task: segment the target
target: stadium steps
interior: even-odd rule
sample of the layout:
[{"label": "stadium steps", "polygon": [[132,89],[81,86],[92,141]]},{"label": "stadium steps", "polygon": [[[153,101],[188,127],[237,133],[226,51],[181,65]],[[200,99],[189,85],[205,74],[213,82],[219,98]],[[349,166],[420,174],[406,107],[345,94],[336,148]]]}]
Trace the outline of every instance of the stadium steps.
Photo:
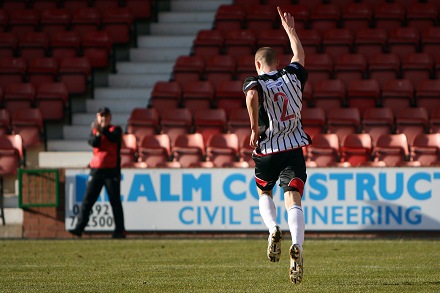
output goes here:
[{"label": "stadium steps", "polygon": [[[63,131],[63,139],[48,139],[47,152],[39,155],[39,166],[44,167],[66,167],[77,166],[79,162],[83,162],[90,159],[89,154],[91,150],[86,141],[90,130],[89,126],[94,117],[96,110],[103,105],[108,106],[113,112],[113,123],[118,124],[125,129],[126,123],[132,109],[138,107],[145,107],[148,103],[151,91],[155,83],[160,80],[169,80],[172,75],[172,68],[177,57],[181,55],[188,55],[191,50],[192,43],[198,31],[202,29],[208,29],[212,27],[217,7],[223,4],[232,4],[233,0],[175,0],[170,2],[170,11],[160,11],[158,15],[158,22],[150,24],[150,35],[138,35],[137,48],[129,48],[129,61],[116,62],[116,73],[107,75],[107,82],[108,86],[95,88],[94,99],[88,99],[85,103],[85,113],[73,113],[72,125],[65,125]],[[76,160],[60,160],[60,157],[70,157],[70,151],[76,158]],[[58,156],[57,152],[69,152],[69,155]],[[85,159],[78,158],[82,152]]]}]

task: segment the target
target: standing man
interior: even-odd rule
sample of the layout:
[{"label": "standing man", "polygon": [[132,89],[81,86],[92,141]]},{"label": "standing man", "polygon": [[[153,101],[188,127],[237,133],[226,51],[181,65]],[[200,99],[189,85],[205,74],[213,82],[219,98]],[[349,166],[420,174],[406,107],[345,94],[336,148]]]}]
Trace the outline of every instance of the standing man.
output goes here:
[{"label": "standing man", "polygon": [[288,224],[292,239],[292,244],[290,248],[290,265],[289,276],[292,283],[299,284],[303,277],[303,261],[302,250],[305,226],[301,200],[305,182],[307,178],[306,169],[302,148],[310,144],[312,139],[304,132],[301,121],[302,94],[308,74],[304,67],[305,53],[295,30],[294,19],[289,13],[283,13],[279,7],[277,8],[284,28],[289,38],[293,56],[290,64],[281,70],[277,70],[278,62],[276,55],[273,49],[269,47],[260,48],[255,55],[255,65],[258,76],[246,78],[243,88],[251,125],[250,146],[255,148],[252,156],[255,163],[255,176],[259,197],[259,211],[264,223],[269,230],[267,255],[270,261],[278,263],[281,253],[281,243],[282,233],[276,219],[276,208],[273,200],[272,189],[279,178],[279,185],[283,188],[285,204],[288,214]]},{"label": "standing man", "polygon": [[122,131],[120,127],[111,124],[111,113],[109,108],[105,107],[101,107],[96,114],[96,119],[91,126],[92,130],[90,134],[88,142],[93,148],[93,157],[90,163],[90,173],[85,194],[78,218],[78,222],[74,230],[69,231],[74,235],[81,236],[89,220],[89,216],[93,206],[98,198],[103,186],[106,188],[112,208],[115,225],[115,230],[111,238],[126,238],[126,233],[124,223],[124,218],[120,194],[120,181],[121,177],[120,154],[122,139]]}]

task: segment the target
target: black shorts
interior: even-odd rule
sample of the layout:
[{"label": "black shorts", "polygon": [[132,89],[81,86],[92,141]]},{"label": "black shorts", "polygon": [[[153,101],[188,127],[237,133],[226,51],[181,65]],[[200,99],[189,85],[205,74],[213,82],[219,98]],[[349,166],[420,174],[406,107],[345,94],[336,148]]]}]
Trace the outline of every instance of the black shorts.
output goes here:
[{"label": "black shorts", "polygon": [[297,191],[302,195],[304,187],[307,177],[305,161],[302,148],[263,156],[252,155],[252,157],[255,163],[255,173],[256,183],[259,188],[264,191],[272,190],[279,178],[280,180],[279,186],[283,188],[284,192],[289,191]]}]

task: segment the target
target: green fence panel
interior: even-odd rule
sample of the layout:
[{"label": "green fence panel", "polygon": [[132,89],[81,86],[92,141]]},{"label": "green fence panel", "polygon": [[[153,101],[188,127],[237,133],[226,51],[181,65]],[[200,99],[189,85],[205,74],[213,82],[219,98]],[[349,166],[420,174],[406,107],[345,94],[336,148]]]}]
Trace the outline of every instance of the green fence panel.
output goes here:
[{"label": "green fence panel", "polygon": [[59,201],[59,175],[58,170],[54,169],[18,169],[19,197],[19,208],[38,207],[58,207]]}]

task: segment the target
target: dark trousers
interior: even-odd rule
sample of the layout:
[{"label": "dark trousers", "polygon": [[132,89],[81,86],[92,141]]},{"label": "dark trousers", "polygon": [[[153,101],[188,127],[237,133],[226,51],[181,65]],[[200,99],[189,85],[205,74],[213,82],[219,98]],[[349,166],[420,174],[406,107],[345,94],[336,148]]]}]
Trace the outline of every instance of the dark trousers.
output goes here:
[{"label": "dark trousers", "polygon": [[88,223],[91,210],[98,198],[103,186],[106,188],[112,209],[115,223],[115,233],[121,233],[125,231],[124,222],[124,217],[120,195],[120,169],[91,169],[90,176],[78,218],[76,229],[83,231],[87,224]]}]

